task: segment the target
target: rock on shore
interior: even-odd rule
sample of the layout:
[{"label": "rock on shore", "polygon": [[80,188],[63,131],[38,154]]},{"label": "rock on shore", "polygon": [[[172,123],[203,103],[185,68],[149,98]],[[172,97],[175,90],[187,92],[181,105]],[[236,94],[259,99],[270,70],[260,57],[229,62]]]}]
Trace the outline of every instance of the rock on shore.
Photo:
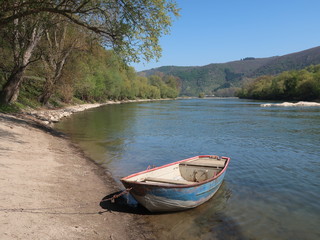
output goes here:
[{"label": "rock on shore", "polygon": [[295,103],[287,102],[275,104],[269,104],[271,103],[265,104],[261,104],[261,107],[269,107],[273,106],[286,107],[305,107],[320,106],[320,103],[314,102],[309,102],[302,101]]},{"label": "rock on shore", "polygon": [[73,114],[73,113],[83,111],[88,109],[93,108],[99,107],[106,104],[114,104],[117,102],[111,102],[111,101],[106,103],[100,104],[102,103],[90,104],[86,104],[78,105],[60,109],[48,110],[50,109],[25,111],[24,113],[33,117],[41,121],[45,124],[54,123],[65,117],[67,117]]}]

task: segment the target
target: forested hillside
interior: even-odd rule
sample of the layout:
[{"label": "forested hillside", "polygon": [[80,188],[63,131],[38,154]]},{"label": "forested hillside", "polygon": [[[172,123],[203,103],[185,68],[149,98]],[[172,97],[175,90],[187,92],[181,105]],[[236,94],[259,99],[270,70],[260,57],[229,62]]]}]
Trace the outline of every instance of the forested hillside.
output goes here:
[{"label": "forested hillside", "polygon": [[313,64],[320,64],[320,47],[313,48],[303,51],[282,56],[277,56],[266,58],[259,58],[249,57],[236,61],[218,64],[211,64],[199,67],[185,67],[167,66],[144,71],[139,74],[146,76],[159,72],[172,75],[180,78],[181,82],[181,95],[192,96],[197,96],[201,93],[206,95],[225,96],[232,96],[241,87],[243,83],[249,79],[253,79],[260,76],[267,75],[274,75],[285,71],[302,69]]},{"label": "forested hillside", "polygon": [[127,65],[127,61],[137,61],[141,58],[148,60],[160,57],[161,51],[158,39],[169,32],[173,18],[179,14],[174,0],[160,1],[156,0],[144,1],[114,1],[104,0],[98,1],[76,0],[23,0],[0,1],[0,105],[17,104],[21,106],[36,106],[48,104],[69,103],[75,101],[104,101],[108,99],[116,100],[142,98],[175,98],[179,93],[179,83],[178,78],[170,76],[158,76],[141,77],[136,74],[135,70]]}]

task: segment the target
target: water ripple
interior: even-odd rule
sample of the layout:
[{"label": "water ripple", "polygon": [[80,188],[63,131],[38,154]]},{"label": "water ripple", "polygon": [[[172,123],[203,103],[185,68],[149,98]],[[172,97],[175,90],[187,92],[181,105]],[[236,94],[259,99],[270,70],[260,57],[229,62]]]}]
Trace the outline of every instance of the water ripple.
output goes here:
[{"label": "water ripple", "polygon": [[134,172],[143,170],[149,165],[159,165],[201,154],[214,154],[232,157],[223,185],[215,197],[205,204],[193,210],[179,213],[150,216],[150,220],[161,230],[158,239],[319,239],[320,208],[318,202],[320,195],[319,187],[320,171],[319,147],[320,143],[320,108],[260,108],[264,102],[234,99],[194,99],[163,102],[112,105],[76,115],[58,124],[58,128],[63,130],[72,136],[73,140],[79,143],[94,159],[107,165],[112,171],[115,177],[119,178]]}]

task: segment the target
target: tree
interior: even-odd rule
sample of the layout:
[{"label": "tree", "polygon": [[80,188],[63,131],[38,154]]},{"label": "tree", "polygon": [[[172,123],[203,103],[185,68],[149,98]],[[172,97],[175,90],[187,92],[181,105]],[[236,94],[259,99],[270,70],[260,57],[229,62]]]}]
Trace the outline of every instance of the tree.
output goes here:
[{"label": "tree", "polygon": [[12,63],[6,71],[10,73],[5,84],[4,85],[0,94],[0,103],[9,103],[14,102],[17,98],[19,93],[19,89],[23,79],[24,73],[28,65],[33,62],[32,57],[34,51],[41,38],[44,29],[44,25],[40,20],[40,18],[35,18],[31,19],[15,19],[6,29],[2,29],[1,33],[2,37],[6,39],[9,48],[11,53],[11,59],[7,59],[7,61],[11,61]]},{"label": "tree", "polygon": [[172,16],[178,16],[179,11],[174,0],[73,0],[0,0],[0,28],[6,28],[7,24],[12,23],[15,19],[30,18],[36,16],[42,16],[42,21],[47,21],[48,15],[59,15],[73,23],[88,29],[102,36],[105,43],[110,46],[115,47],[125,53],[127,58],[131,60],[139,60],[138,54],[142,54],[146,60],[160,56],[161,49],[158,40],[163,34],[168,34],[172,21]]},{"label": "tree", "polygon": [[289,98],[293,99],[296,94],[297,89],[296,88],[298,83],[298,79],[296,74],[295,72],[291,72],[288,77],[285,78],[284,83],[284,92],[286,96],[286,98],[291,99]]},{"label": "tree", "polygon": [[[60,15],[71,23],[85,28],[96,34],[100,39],[104,46],[112,48],[118,52],[122,57],[128,61],[138,61],[142,58],[147,61],[151,59],[160,57],[161,52],[161,48],[159,44],[159,38],[163,35],[169,33],[169,29],[171,25],[173,16],[178,16],[178,10],[174,0],[95,0],[0,0],[0,29],[6,32],[15,32],[18,36],[26,30],[33,34],[28,39],[25,50],[20,51],[21,64],[13,69],[9,78],[1,93],[1,103],[10,103],[16,100],[19,92],[19,88],[22,81],[25,68],[29,65],[32,55],[41,37],[42,32],[47,29],[53,16]],[[19,28],[16,23],[23,24],[23,28]]]},{"label": "tree", "polygon": [[178,78],[170,75],[158,74],[156,75],[152,75],[148,77],[149,79],[149,83],[153,86],[154,86],[160,90],[160,96],[163,98],[174,98],[178,96],[179,92],[178,88],[179,82],[178,83],[179,79]]},{"label": "tree", "polygon": [[81,40],[86,38],[85,34],[73,28],[74,26],[65,21],[59,21],[62,17],[58,17],[57,22],[55,25],[55,28],[45,30],[44,38],[45,40],[40,44],[41,52],[42,53],[41,58],[46,74],[45,78],[46,80],[44,86],[43,91],[39,98],[39,102],[43,104],[47,104],[47,103],[54,92],[57,84],[60,81],[66,61],[72,51],[80,44]]}]

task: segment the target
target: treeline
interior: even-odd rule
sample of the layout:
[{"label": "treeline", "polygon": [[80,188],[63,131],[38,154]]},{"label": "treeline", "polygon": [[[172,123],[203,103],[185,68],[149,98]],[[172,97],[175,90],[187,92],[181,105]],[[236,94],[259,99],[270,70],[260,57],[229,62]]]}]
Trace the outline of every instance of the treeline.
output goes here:
[{"label": "treeline", "polygon": [[79,0],[14,0],[0,2],[0,104],[5,105],[14,103],[18,100],[24,104],[46,104],[51,101],[59,101],[70,102],[76,98],[85,101],[103,101],[109,99],[119,100],[141,98],[159,98],[176,97],[178,93],[178,78],[160,76],[149,78],[138,77],[133,68],[128,67],[127,62],[135,62],[142,58],[147,61],[153,58],[157,59],[161,53],[159,38],[163,35],[168,33],[173,17],[179,14],[174,0],[158,1],[101,0],[97,1]]},{"label": "treeline", "polygon": [[304,100],[308,101],[320,99],[320,65],[312,65],[302,70],[296,71],[287,71],[280,74],[276,76],[263,76],[256,79],[244,85],[235,95],[241,98],[257,99],[270,100]]},{"label": "treeline", "polygon": [[[178,96],[179,92],[179,79],[171,76],[155,76],[143,77],[138,75],[132,67],[129,67],[116,56],[113,51],[107,51],[98,45],[94,45],[89,52],[75,52],[66,67],[66,80],[68,88],[72,89],[72,93],[76,98],[87,101],[123,100],[128,99],[145,99],[174,98]],[[58,93],[64,97],[63,92],[67,89],[63,86]],[[75,78],[70,79],[70,76],[77,76]]]},{"label": "treeline", "polygon": [[[35,106],[39,103],[46,104],[50,101],[53,103],[62,102],[69,103],[76,99],[88,102],[99,101],[144,98],[156,99],[163,98],[174,98],[178,96],[179,92],[179,83],[178,78],[171,76],[157,76],[142,77],[137,75],[134,68],[130,67],[119,58],[113,51],[104,49],[100,44],[91,40],[81,41],[71,38],[65,36],[63,49],[57,49],[57,46],[51,46],[51,40],[46,37],[42,39],[39,48],[35,54],[40,57],[29,65],[25,72],[24,79],[21,86],[18,102],[28,105]],[[3,67],[0,71],[0,89],[5,83],[9,76]],[[6,47],[7,43],[3,39],[0,43],[1,54],[11,51]],[[1,65],[12,65],[10,57],[0,56],[7,61]],[[77,46],[71,46],[77,41]]]},{"label": "treeline", "polygon": [[[35,106],[48,103],[55,104],[60,102],[69,103],[79,100],[87,102],[102,102],[108,100],[147,99],[174,98],[178,96],[179,92],[180,81],[177,77],[162,75],[155,75],[147,77],[138,76],[134,68],[130,67],[125,63],[111,50],[106,50],[96,42],[88,41],[81,42],[78,47],[73,49],[66,58],[64,64],[58,72],[58,66],[54,66],[54,62],[58,62],[59,57],[54,55],[58,54],[58,50],[53,51],[48,45],[47,39],[43,39],[41,43],[41,51],[39,59],[29,65],[25,73],[24,80],[21,86],[18,101],[24,105]],[[0,68],[0,86],[3,86],[9,75]],[[5,50],[5,45],[2,40],[0,48]],[[73,42],[74,39],[65,40],[64,48],[68,41]],[[1,58],[6,60],[6,64],[10,64],[9,58]],[[67,48],[61,51],[66,52]]]}]

